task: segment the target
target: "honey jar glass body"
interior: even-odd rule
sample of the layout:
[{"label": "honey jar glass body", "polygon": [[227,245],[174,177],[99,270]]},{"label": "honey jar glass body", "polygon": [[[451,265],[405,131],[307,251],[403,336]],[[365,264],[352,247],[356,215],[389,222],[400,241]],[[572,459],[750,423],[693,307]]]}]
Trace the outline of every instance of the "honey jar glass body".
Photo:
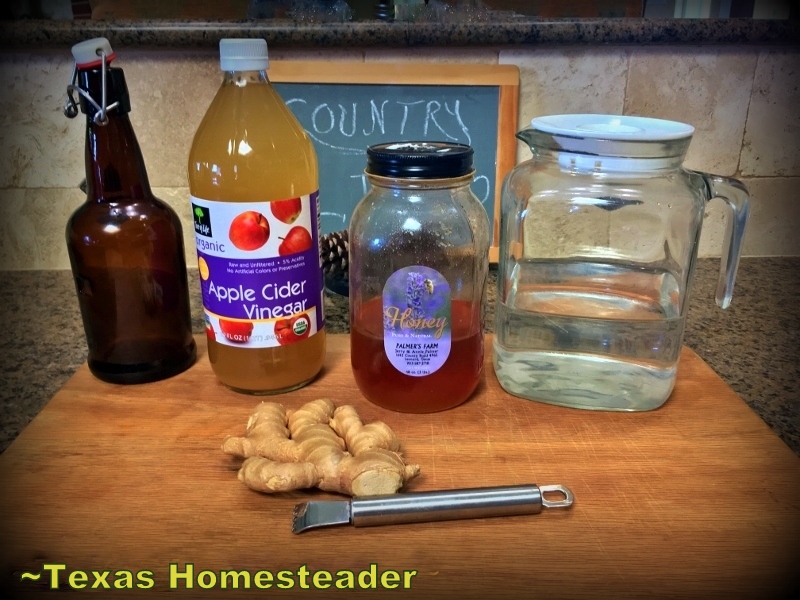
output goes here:
[{"label": "honey jar glass body", "polygon": [[354,210],[350,227],[350,293],[351,361],[356,382],[367,399],[382,407],[403,412],[425,413],[449,409],[466,401],[481,380],[484,358],[484,314],[490,228],[486,211],[469,188],[473,175],[471,147],[455,144],[420,142],[377,145],[369,148],[366,175],[372,187]]}]

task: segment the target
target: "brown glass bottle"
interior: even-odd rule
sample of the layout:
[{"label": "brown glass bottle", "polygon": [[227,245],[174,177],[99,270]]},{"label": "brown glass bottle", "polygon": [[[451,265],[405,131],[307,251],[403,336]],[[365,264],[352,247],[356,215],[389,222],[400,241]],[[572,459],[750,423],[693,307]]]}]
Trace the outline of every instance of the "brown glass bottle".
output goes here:
[{"label": "brown glass bottle", "polygon": [[[70,217],[66,231],[68,249],[88,345],[88,366],[98,379],[114,383],[142,383],[167,378],[188,368],[196,359],[196,348],[192,333],[182,229],[179,218],[171,208],[152,194],[140,149],[128,116],[130,105],[123,72],[117,68],[106,68],[107,105],[120,104],[107,112],[107,124],[97,124],[94,118],[98,110],[81,95],[81,110],[87,117],[86,140],[87,201]],[[82,69],[79,63],[77,84],[100,104],[102,96],[102,67]]]}]

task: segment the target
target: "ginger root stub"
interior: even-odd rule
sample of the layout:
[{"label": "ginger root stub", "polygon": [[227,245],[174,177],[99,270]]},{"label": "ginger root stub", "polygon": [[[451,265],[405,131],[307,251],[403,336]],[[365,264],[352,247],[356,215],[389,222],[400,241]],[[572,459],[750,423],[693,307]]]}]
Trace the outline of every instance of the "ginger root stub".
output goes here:
[{"label": "ginger root stub", "polygon": [[299,409],[288,414],[280,404],[269,402],[260,403],[250,417],[244,437],[227,436],[221,446],[225,453],[245,458],[238,475],[239,480],[252,489],[269,493],[316,487],[322,490],[356,496],[362,496],[394,493],[419,474],[419,465],[406,465],[399,452],[400,446],[399,440],[388,426],[380,421],[364,425],[353,407],[348,405],[336,407],[330,399],[324,398],[307,403]]}]

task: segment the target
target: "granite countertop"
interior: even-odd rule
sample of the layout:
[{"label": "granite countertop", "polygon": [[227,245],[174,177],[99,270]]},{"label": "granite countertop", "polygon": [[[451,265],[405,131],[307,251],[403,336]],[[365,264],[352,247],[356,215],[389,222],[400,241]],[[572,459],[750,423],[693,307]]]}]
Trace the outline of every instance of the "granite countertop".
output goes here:
[{"label": "granite countertop", "polygon": [[[800,454],[800,312],[797,301],[800,296],[800,258],[742,259],[732,305],[725,311],[717,308],[713,300],[719,265],[719,260],[699,259],[690,305],[684,343],[700,355],[796,453]],[[86,346],[71,274],[67,271],[1,271],[0,303],[5,331],[0,344],[3,360],[0,369],[0,451],[4,450],[65,382],[86,359]],[[328,294],[326,298],[327,330],[332,333],[349,332],[347,298]],[[190,272],[194,332],[204,332],[197,271]],[[492,272],[490,278],[488,332],[493,330],[492,308],[494,304],[496,273]]]},{"label": "granite countertop", "polygon": [[106,36],[114,47],[125,46],[186,48],[191,47],[216,47],[219,39],[225,37],[264,37],[272,47],[376,47],[449,46],[496,46],[554,44],[780,44],[797,45],[800,41],[800,20],[726,19],[576,18],[551,19],[509,16],[502,14],[483,21],[463,22],[385,22],[376,20],[339,23],[312,23],[278,19],[235,21],[181,21],[139,20],[123,21],[79,20],[68,21],[44,20],[0,21],[0,48],[39,48],[49,46],[69,46],[90,37]]}]

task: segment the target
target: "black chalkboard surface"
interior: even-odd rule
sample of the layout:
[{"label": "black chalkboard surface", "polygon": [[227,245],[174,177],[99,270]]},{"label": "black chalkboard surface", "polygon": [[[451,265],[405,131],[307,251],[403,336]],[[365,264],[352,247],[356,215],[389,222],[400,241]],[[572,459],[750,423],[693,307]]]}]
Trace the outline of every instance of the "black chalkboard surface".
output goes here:
[{"label": "black chalkboard surface", "polygon": [[[491,87],[443,86],[403,86],[344,84],[275,84],[276,88],[313,140],[319,161],[323,232],[346,228],[355,203],[365,194],[368,185],[363,174],[366,163],[365,150],[370,145],[382,142],[417,140],[450,141],[474,145],[476,174],[472,189],[491,215],[493,208],[493,194],[496,184],[496,155],[497,121],[486,117],[487,110],[497,111],[499,90]],[[492,140],[489,145],[482,140]]]},{"label": "black chalkboard surface", "polygon": [[[348,228],[351,212],[366,192],[368,184],[363,174],[368,146],[382,142],[420,140],[450,141],[469,144],[474,148],[476,173],[472,188],[485,207],[497,230],[500,185],[505,174],[515,163],[518,90],[519,75],[516,67],[505,65],[460,65],[396,63],[340,63],[283,61],[273,63],[268,74],[276,89],[312,138],[319,160],[320,178],[321,233]],[[497,239],[495,234],[491,259],[495,259]]]}]

